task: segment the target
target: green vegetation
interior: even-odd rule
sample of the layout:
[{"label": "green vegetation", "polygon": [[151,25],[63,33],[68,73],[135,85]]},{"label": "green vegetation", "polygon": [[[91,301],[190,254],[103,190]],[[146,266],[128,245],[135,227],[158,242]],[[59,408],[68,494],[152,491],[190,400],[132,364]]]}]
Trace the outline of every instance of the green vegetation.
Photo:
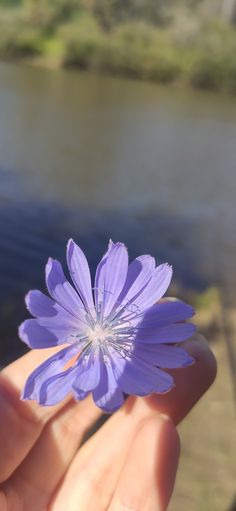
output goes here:
[{"label": "green vegetation", "polygon": [[204,334],[206,338],[211,339],[215,337],[219,331],[219,325],[221,325],[220,328],[222,328],[221,322],[222,320],[222,313],[221,296],[220,289],[216,287],[210,287],[201,293],[187,291],[185,300],[193,305],[196,311],[196,315],[194,318],[194,322],[197,326],[198,330],[203,334]]},{"label": "green vegetation", "polygon": [[236,93],[236,32],[234,24],[207,12],[202,8],[206,0],[144,0],[137,2],[130,0],[0,0],[0,58],[7,60],[23,59],[43,65],[71,67],[165,83],[171,82],[188,84],[196,88],[222,90]]}]

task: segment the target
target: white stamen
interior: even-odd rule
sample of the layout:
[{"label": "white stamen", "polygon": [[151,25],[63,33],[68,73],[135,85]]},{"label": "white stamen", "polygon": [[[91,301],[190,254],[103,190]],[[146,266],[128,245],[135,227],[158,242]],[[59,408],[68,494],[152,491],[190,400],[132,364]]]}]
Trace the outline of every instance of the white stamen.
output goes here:
[{"label": "white stamen", "polygon": [[111,329],[102,327],[100,324],[95,324],[94,328],[89,328],[88,332],[87,333],[88,338],[92,343],[96,343],[101,344],[109,340],[114,337],[114,335]]},{"label": "white stamen", "polygon": [[133,341],[137,331],[137,326],[132,326],[132,320],[140,315],[140,310],[133,304],[129,302],[125,304],[117,311],[113,311],[107,318],[103,319],[102,309],[103,307],[103,301],[100,301],[96,308],[97,318],[91,318],[88,314],[86,318],[87,324],[87,328],[83,335],[77,337],[79,338],[78,345],[84,344],[84,350],[90,350],[96,347],[102,348],[102,350],[107,349],[109,345],[111,346],[125,356],[129,353],[131,353],[133,348]]}]

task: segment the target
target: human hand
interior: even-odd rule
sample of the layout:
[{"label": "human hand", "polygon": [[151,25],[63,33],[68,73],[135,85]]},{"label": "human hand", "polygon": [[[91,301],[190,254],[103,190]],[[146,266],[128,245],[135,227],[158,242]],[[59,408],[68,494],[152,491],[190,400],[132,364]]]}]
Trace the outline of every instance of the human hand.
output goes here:
[{"label": "human hand", "polygon": [[42,407],[33,402],[19,401],[19,395],[27,377],[36,366],[57,350],[53,349],[33,350],[8,366],[0,374],[0,511],[165,511],[173,489],[179,454],[179,441],[175,426],[189,411],[214,380],[216,369],[215,360],[206,343],[199,335],[182,344],[185,348],[196,360],[195,364],[184,369],[168,371],[175,376],[176,388],[164,395],[155,395],[145,398],[129,397],[122,408],[115,413],[81,446],[84,435],[89,431],[101,415],[101,411],[94,405],[90,397],[78,403],[70,399],[54,407]]}]

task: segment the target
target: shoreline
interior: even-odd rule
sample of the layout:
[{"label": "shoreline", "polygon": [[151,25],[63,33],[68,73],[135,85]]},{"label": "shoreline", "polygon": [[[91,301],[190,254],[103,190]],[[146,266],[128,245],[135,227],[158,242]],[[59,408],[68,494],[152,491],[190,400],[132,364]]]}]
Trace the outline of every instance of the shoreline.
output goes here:
[{"label": "shoreline", "polygon": [[174,86],[188,89],[236,95],[236,33],[233,27],[219,20],[207,20],[194,17],[195,25],[184,33],[181,25],[177,27],[174,23],[164,26],[156,25],[141,19],[114,20],[112,27],[105,29],[95,14],[86,9],[73,13],[69,18],[53,19],[50,23],[33,17],[21,7],[13,16],[13,11],[9,12],[4,23],[4,10],[0,12],[0,61],[22,63],[32,66],[51,69],[70,69],[93,72],[106,76],[119,77],[157,84]]},{"label": "shoreline", "polygon": [[36,56],[27,56],[14,59],[10,59],[0,58],[0,64],[10,64],[53,71],[71,71],[81,73],[87,73],[91,75],[96,75],[98,76],[116,79],[120,79],[142,83],[150,84],[159,87],[168,87],[169,90],[178,91],[187,91],[200,94],[224,97],[229,97],[233,98],[236,97],[236,91],[228,91],[227,89],[221,88],[196,87],[187,82],[187,80],[181,79],[169,82],[155,80],[142,77],[133,76],[128,74],[116,73],[109,72],[108,70],[84,68],[74,65],[63,66],[60,59],[53,58],[49,55]]}]

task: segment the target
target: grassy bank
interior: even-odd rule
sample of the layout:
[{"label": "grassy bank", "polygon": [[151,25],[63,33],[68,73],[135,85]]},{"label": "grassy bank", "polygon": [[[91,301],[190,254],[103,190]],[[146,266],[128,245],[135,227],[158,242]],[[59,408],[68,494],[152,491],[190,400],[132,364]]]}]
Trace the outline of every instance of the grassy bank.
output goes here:
[{"label": "grassy bank", "polygon": [[164,83],[182,83],[193,87],[211,90],[223,90],[236,94],[236,32],[233,27],[221,21],[198,18],[191,19],[186,16],[179,24],[177,16],[172,19],[172,23],[155,25],[141,19],[121,20],[108,28],[103,26],[97,17],[89,10],[78,8],[63,12],[48,7],[36,13],[20,6],[9,9],[5,7],[0,9],[0,58],[6,60],[25,60],[47,66],[58,67],[70,67]]}]

